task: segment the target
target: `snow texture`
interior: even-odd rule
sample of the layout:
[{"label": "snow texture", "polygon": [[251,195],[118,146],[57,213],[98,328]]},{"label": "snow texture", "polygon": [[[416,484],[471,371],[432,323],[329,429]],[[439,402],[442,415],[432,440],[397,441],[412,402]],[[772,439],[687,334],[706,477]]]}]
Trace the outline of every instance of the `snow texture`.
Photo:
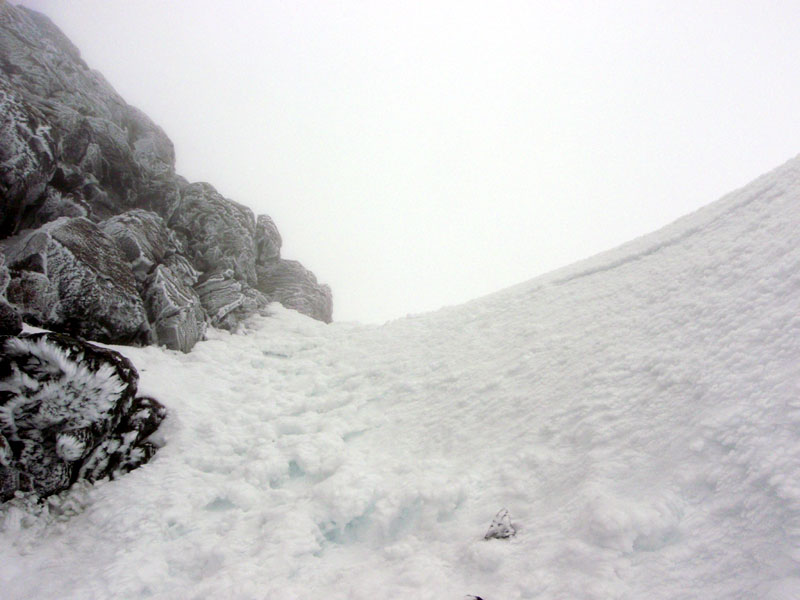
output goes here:
[{"label": "snow texture", "polygon": [[[156,348],[120,348],[141,369],[140,389],[163,400],[172,413],[160,430],[167,443],[151,463],[116,481],[76,488],[37,507],[13,500],[0,511],[0,579],[6,599],[183,598],[373,600],[377,598],[589,599],[795,599],[800,595],[800,169],[797,158],[750,185],[660,231],[579,264],[468,304],[375,327],[341,323],[328,326],[273,304],[271,317],[253,317],[241,336],[214,329],[188,355]],[[502,505],[514,515],[515,537],[484,541],[487,519]]]}]

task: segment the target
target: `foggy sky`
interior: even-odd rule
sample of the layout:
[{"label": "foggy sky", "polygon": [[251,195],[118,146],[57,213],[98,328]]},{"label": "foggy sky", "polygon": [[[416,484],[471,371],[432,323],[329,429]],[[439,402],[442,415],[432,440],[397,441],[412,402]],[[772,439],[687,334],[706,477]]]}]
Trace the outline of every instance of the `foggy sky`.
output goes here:
[{"label": "foggy sky", "polygon": [[283,257],[297,259],[334,289],[334,319],[376,322],[463,301],[506,287],[647,233],[735,189],[800,152],[800,2],[516,2],[278,1],[28,0],[20,3],[47,14],[129,103],[144,110],[175,142],[178,172],[192,181],[208,181],[227,197],[273,217],[284,239]]}]

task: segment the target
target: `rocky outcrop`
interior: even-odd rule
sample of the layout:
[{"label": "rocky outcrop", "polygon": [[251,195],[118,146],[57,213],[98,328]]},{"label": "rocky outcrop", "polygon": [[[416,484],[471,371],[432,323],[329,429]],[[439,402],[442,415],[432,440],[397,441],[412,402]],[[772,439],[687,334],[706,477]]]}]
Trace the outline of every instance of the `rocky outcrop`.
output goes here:
[{"label": "rocky outcrop", "polygon": [[272,219],[264,214],[256,219],[250,209],[228,199],[207,183],[190,183],[175,173],[173,143],[144,113],[126,103],[99,73],[89,69],[74,46],[44,15],[0,1],[0,249],[6,256],[10,281],[0,299],[0,323],[13,332],[19,314],[29,322],[110,343],[157,343],[187,352],[204,334],[207,323],[235,331],[240,321],[275,300],[325,322],[331,319],[330,288],[317,284],[315,277],[298,263],[280,260],[281,237]]},{"label": "rocky outcrop", "polygon": [[180,253],[182,249],[173,232],[169,230],[161,217],[156,213],[144,210],[136,209],[110,218],[98,224],[102,231],[114,241],[131,268],[137,281],[142,282],[146,280],[155,266],[162,263],[167,256]]},{"label": "rocky outcrop", "polygon": [[181,203],[168,224],[186,240],[189,258],[201,271],[208,272],[231,270],[237,279],[252,284],[256,282],[255,266],[256,250],[254,239],[255,229],[255,219],[250,209],[224,198],[208,183],[197,183],[186,186],[181,192]]},{"label": "rocky outcrop", "polygon": [[55,170],[55,145],[43,115],[32,107],[25,104],[19,95],[4,81],[0,79],[0,149],[0,193],[3,198],[3,210],[0,216],[0,236],[4,237],[13,233],[24,220],[26,214],[45,192],[47,184],[53,177]]},{"label": "rocky outcrop", "polygon": [[153,326],[156,342],[169,348],[188,352],[196,343],[204,338],[207,326],[207,316],[199,297],[193,288],[188,286],[180,275],[176,275],[168,266],[160,263],[148,277],[145,283],[144,299],[149,320]]},{"label": "rocky outcrop", "polygon": [[61,218],[43,226],[0,242],[8,261],[11,278],[7,291],[7,299],[19,307],[25,319],[39,325],[107,343],[120,342],[125,343],[150,342],[150,330],[143,303],[138,293],[133,273],[122,257],[115,242],[86,218]]},{"label": "rocky outcrop", "polygon": [[280,258],[280,251],[282,244],[282,239],[278,230],[272,218],[266,215],[259,215],[256,222],[255,242],[256,248],[256,260],[257,264],[264,265]]},{"label": "rocky outcrop", "polygon": [[328,323],[332,321],[332,295],[329,285],[319,285],[314,274],[306,269],[297,261],[280,259],[257,267],[258,278],[257,289],[263,293],[269,300],[279,302],[288,308],[294,309],[315,319]]},{"label": "rocky outcrop", "polygon": [[45,496],[64,490],[79,479],[95,480],[109,476],[113,478],[142,464],[152,457],[157,447],[147,440],[167,414],[165,408],[152,398],[136,398],[138,375],[132,364],[120,354],[62,334],[44,333],[16,337],[0,336],[0,502],[12,498],[18,490]]},{"label": "rocky outcrop", "polygon": [[233,270],[226,270],[205,276],[195,288],[210,319],[211,324],[216,327],[233,331],[242,319],[249,315],[264,309],[269,301],[258,291],[235,279]]}]

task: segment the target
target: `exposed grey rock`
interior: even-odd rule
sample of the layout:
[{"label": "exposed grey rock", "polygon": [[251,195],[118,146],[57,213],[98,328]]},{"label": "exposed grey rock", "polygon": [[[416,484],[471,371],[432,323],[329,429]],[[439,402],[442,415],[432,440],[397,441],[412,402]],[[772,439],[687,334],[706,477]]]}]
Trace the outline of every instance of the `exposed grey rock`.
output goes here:
[{"label": "exposed grey rock", "polygon": [[176,238],[166,226],[162,218],[155,213],[145,210],[135,209],[110,218],[99,224],[100,229],[115,241],[123,256],[130,266],[137,280],[144,281],[156,265],[161,263],[168,254],[178,253],[180,249]]},{"label": "exposed grey rock", "polygon": [[[0,77],[0,238],[13,234],[27,211],[31,210],[39,197],[44,193],[46,185],[55,171],[56,163],[53,138],[43,115],[38,111],[24,102],[19,95]],[[0,5],[0,19],[4,9]]]},{"label": "exposed grey rock", "polygon": [[[7,301],[1,310],[12,331],[16,324],[15,308],[30,322],[105,341],[119,343],[156,341],[185,350],[201,337],[205,322],[191,288],[197,286],[202,306],[211,307],[213,323],[233,330],[242,318],[263,308],[267,300],[254,286],[270,288],[271,298],[322,320],[330,321],[330,288],[318,285],[313,275],[298,264],[280,262],[281,237],[272,219],[264,214],[256,221],[250,209],[224,198],[208,183],[190,183],[174,173],[175,155],[171,140],[142,111],[128,105],[101,75],[87,67],[78,50],[46,16],[0,0],[0,250],[8,254],[11,280],[3,284]],[[108,236],[90,239],[99,230],[90,223],[102,223],[101,229],[116,242],[125,260],[108,251]]]},{"label": "exposed grey rock", "polygon": [[144,298],[149,320],[155,332],[156,342],[169,348],[187,352],[199,341],[203,339],[206,331],[206,314],[196,291],[188,286],[165,265],[158,265],[147,280]]},{"label": "exposed grey rock", "polygon": [[257,264],[264,265],[280,258],[280,250],[282,243],[282,239],[278,230],[272,218],[266,215],[259,215],[256,222],[255,240],[256,248],[256,260]]},{"label": "exposed grey rock", "polygon": [[166,257],[163,264],[171,269],[173,274],[181,280],[186,286],[193,287],[198,281],[201,274],[182,254],[174,254]]},{"label": "exposed grey rock", "polygon": [[45,333],[16,337],[0,336],[0,501],[8,500],[17,491],[33,491],[42,496],[60,492],[78,479],[96,480],[108,476],[115,477],[142,463],[154,453],[154,446],[146,440],[166,415],[164,407],[151,398],[136,398],[138,375],[130,362],[119,353],[98,347],[63,334]]},{"label": "exposed grey rock", "polygon": [[8,286],[10,279],[8,268],[5,263],[6,263],[5,255],[0,251],[0,296],[4,295]]},{"label": "exposed grey rock", "polygon": [[60,319],[58,314],[59,304],[58,290],[42,272],[22,270],[15,272],[7,290],[7,299],[17,307],[23,319],[35,325],[44,325],[50,323],[58,323]]},{"label": "exposed grey rock", "polygon": [[24,317],[48,327],[67,331],[73,334],[108,343],[140,343],[150,341],[150,331],[143,303],[137,291],[133,273],[118,251],[116,244],[93,223],[84,218],[61,218],[34,231],[23,233],[0,243],[7,257],[12,280],[7,291],[8,299],[19,307]]},{"label": "exposed grey rock", "polygon": [[193,183],[181,189],[181,203],[169,223],[170,227],[184,235],[188,243],[188,254],[196,268],[205,272],[232,270],[236,278],[251,284],[256,282],[255,264],[256,250],[254,240],[255,220],[251,210],[223,197],[208,183]]},{"label": "exposed grey rock", "polygon": [[195,288],[208,315],[212,326],[228,330],[234,331],[239,323],[245,318],[264,309],[269,301],[258,291],[235,279],[232,270],[227,270],[205,277]]},{"label": "exposed grey rock", "polygon": [[[153,181],[171,181],[174,176],[174,151],[171,141],[146,115],[126,103],[100,74],[88,68],[78,50],[48,18],[38,13],[3,2],[0,6],[0,84],[5,91],[12,90],[25,104],[7,120],[12,129],[22,124],[23,139],[41,144],[36,130],[43,127],[55,146],[45,138],[45,145],[52,150],[49,164],[25,170],[32,177],[38,172],[51,173],[56,164],[73,175],[70,192],[76,195],[81,190],[81,196],[91,207],[91,217],[98,220],[137,206],[153,209],[164,208],[163,216],[169,216],[170,202],[154,202]],[[44,190],[29,181],[23,185],[31,204]],[[50,177],[34,177],[38,183],[49,181]],[[18,222],[18,212],[12,217],[3,220]],[[6,225],[3,235],[14,233]],[[26,127],[32,128],[33,138],[26,131]]]},{"label": "exposed grey rock", "polygon": [[332,321],[332,295],[329,285],[319,285],[314,274],[306,269],[297,261],[280,259],[267,264],[257,266],[258,282],[256,288],[260,291],[271,301],[279,302],[288,308],[294,309],[315,319],[328,323]]}]

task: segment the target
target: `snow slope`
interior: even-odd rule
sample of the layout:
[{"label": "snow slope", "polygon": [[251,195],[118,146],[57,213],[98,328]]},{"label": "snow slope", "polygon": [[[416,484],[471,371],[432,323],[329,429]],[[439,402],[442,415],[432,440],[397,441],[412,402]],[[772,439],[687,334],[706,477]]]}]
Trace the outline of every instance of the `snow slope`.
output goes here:
[{"label": "snow slope", "polygon": [[[167,444],[150,464],[121,479],[67,492],[38,511],[19,502],[0,511],[0,595],[5,599],[175,598],[254,599],[459,599],[470,593],[487,599],[800,599],[800,159],[795,159],[744,188],[662,230],[587,261],[468,304],[375,327],[350,324],[324,325],[274,305],[274,316],[253,320],[243,336],[214,331],[188,355],[152,348],[122,348],[141,371],[141,388],[172,408],[163,432]],[[518,534],[507,540],[482,540],[496,511],[508,507]]]}]

